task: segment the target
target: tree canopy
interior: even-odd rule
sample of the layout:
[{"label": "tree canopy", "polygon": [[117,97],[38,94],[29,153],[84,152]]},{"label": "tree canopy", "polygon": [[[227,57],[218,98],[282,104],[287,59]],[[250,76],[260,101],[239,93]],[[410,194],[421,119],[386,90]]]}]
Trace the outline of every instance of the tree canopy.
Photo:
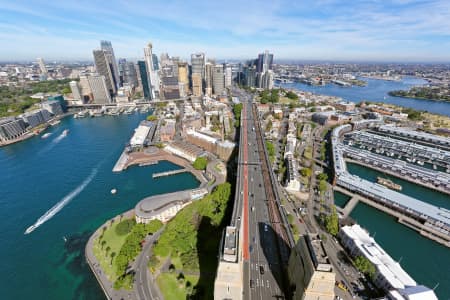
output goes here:
[{"label": "tree canopy", "polygon": [[193,167],[197,170],[205,170],[207,165],[208,161],[206,157],[197,157],[193,164]]}]

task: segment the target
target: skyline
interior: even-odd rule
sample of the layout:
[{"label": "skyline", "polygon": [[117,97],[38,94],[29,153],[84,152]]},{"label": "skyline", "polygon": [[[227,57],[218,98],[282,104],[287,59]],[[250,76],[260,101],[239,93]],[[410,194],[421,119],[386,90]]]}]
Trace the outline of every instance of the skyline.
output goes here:
[{"label": "skyline", "polygon": [[137,1],[130,3],[115,0],[105,6],[100,3],[81,2],[49,3],[42,1],[29,1],[25,4],[0,1],[2,16],[0,38],[3,42],[0,51],[0,61],[27,61],[41,57],[45,60],[92,60],[92,49],[98,49],[100,40],[111,40],[116,53],[116,58],[141,58],[146,44],[151,41],[157,54],[165,52],[188,60],[191,53],[204,52],[209,57],[220,59],[244,59],[251,58],[267,49],[275,54],[276,60],[291,60],[397,62],[445,62],[450,60],[450,4],[446,1],[395,0],[388,3],[378,3],[374,1],[365,1],[349,4],[343,1],[323,0],[307,5],[282,1],[267,3],[252,1],[243,3],[235,1],[224,3],[201,1],[190,3],[175,1],[155,1],[148,3]]}]

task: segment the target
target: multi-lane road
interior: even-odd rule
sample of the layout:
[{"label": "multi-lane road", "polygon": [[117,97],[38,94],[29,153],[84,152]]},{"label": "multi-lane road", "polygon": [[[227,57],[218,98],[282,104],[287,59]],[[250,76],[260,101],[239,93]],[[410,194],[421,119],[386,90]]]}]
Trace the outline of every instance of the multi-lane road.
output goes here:
[{"label": "multi-lane road", "polygon": [[258,147],[257,136],[258,123],[253,119],[251,98],[246,98],[247,101],[243,101],[241,137],[242,145],[240,158],[242,166],[240,169],[241,177],[238,188],[243,206],[242,214],[243,228],[243,236],[244,240],[243,244],[244,276],[244,299],[284,299],[282,268],[280,258],[277,234],[274,230],[270,218],[266,192],[261,165],[260,151],[264,151]]}]

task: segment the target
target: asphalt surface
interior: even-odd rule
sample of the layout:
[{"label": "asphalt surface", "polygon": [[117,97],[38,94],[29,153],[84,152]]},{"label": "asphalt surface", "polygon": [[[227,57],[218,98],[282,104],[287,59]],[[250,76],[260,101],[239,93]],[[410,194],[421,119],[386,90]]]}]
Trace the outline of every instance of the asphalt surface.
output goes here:
[{"label": "asphalt surface", "polygon": [[[244,166],[240,172],[241,180],[237,189],[241,191],[240,195],[243,205],[248,205],[247,216],[245,206],[243,211],[244,215],[243,218],[244,222],[248,221],[248,225],[243,227],[248,229],[248,234],[244,234],[244,247],[248,247],[248,253],[246,249],[242,249],[249,254],[247,258],[244,254],[244,299],[284,299],[281,268],[276,234],[272,228],[269,218],[269,213],[266,198],[265,188],[261,169],[259,152],[256,136],[255,124],[253,119],[251,102],[243,101],[244,107],[242,112],[243,118],[241,133],[244,135],[241,140],[245,143],[241,147],[241,162]],[[251,101],[250,97],[246,98]]]}]

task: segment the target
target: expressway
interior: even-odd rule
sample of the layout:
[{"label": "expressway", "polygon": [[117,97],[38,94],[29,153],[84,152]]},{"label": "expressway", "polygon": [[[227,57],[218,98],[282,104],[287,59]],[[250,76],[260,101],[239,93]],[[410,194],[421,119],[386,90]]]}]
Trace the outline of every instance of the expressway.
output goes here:
[{"label": "expressway", "polygon": [[257,142],[258,124],[254,120],[251,102],[243,101],[241,137],[242,144],[240,160],[241,166],[239,175],[242,180],[238,181],[242,208],[243,231],[243,242],[244,292],[244,299],[284,299],[282,263],[280,258],[279,243],[280,239],[273,223],[273,214],[269,209],[269,204],[267,194],[273,188],[268,184],[263,175],[263,167],[265,162],[261,162],[261,151],[264,151]]}]

